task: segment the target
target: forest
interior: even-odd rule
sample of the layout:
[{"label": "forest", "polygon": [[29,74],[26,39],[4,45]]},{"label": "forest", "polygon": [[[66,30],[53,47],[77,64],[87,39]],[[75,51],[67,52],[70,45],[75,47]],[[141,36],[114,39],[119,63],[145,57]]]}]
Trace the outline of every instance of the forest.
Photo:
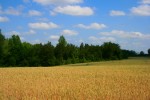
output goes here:
[{"label": "forest", "polygon": [[[110,42],[106,42],[101,45],[92,45],[81,43],[80,46],[77,46],[73,44],[67,43],[67,42],[64,36],[60,36],[58,43],[56,46],[53,46],[51,42],[48,42],[44,44],[40,43],[41,44],[32,44],[27,42],[23,42],[21,41],[19,36],[17,35],[13,35],[9,38],[5,38],[1,31],[0,33],[0,66],[3,67],[20,67],[27,66],[31,67],[44,66],[51,66],[67,64],[81,63],[88,62],[104,61],[111,60],[117,60],[126,59],[131,56],[136,56],[138,55],[135,51],[131,50],[122,50],[118,44]],[[143,51],[139,54],[144,55]],[[150,53],[150,48],[149,51]]]}]

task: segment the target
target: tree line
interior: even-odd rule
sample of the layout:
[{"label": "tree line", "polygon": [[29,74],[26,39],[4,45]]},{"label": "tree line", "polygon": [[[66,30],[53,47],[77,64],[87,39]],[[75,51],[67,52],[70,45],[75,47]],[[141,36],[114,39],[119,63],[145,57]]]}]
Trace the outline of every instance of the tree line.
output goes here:
[{"label": "tree line", "polygon": [[77,45],[67,43],[66,38],[65,40],[64,36],[60,36],[58,43],[56,46],[53,46],[51,42],[48,42],[44,44],[38,43],[40,44],[32,44],[27,42],[23,42],[21,41],[19,36],[17,35],[13,35],[9,38],[5,38],[5,36],[0,32],[0,66],[8,67],[11,66],[21,67],[22,66],[51,66],[67,64],[81,63],[86,62],[90,62],[108,60],[116,60],[125,59],[129,57],[130,56],[135,56],[138,54],[134,51],[126,50],[122,50],[118,44],[110,42],[106,42],[101,45],[102,46],[96,45],[92,45],[81,43],[80,46],[75,46]]}]

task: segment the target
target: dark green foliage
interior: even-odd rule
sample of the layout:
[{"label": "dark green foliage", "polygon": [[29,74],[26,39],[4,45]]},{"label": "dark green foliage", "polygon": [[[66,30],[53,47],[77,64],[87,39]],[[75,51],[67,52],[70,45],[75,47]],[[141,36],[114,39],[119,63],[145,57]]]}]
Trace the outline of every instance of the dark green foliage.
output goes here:
[{"label": "dark green foliage", "polygon": [[2,65],[4,56],[4,52],[3,50],[5,38],[2,34],[0,29],[0,67]]},{"label": "dark green foliage", "polygon": [[[23,56],[23,50],[22,52],[23,48],[23,47],[19,36],[17,36],[13,35],[9,40],[8,44],[9,48],[9,58],[10,56],[11,60],[9,60],[9,62],[15,64],[13,66],[17,65],[18,66],[19,66],[21,61],[22,61],[24,57]],[[14,62],[11,61],[12,59],[13,61]],[[11,63],[10,65],[12,65]]]},{"label": "dark green foliage", "polygon": [[23,65],[28,66],[31,64],[29,62],[31,57],[32,52],[31,54],[32,45],[30,43],[24,42],[22,44],[22,49],[23,55],[22,54],[23,58],[24,59],[20,62],[20,66],[25,66]]},{"label": "dark green foliage", "polygon": [[127,59],[129,57],[134,57],[138,55],[135,51],[131,50],[121,50],[121,55],[122,59]]},{"label": "dark green foliage", "polygon": [[74,46],[76,45],[71,44],[67,44],[66,48],[65,49],[64,59],[66,60],[66,64],[69,64],[78,62],[78,47]]},{"label": "dark green foliage", "polygon": [[52,44],[50,43],[52,42],[48,42],[48,43],[43,45],[41,48],[40,52],[40,56],[39,56],[41,60],[40,61],[41,65],[44,66],[50,66],[55,65],[55,59],[54,52],[54,48]]},{"label": "dark green foliage", "polygon": [[102,47],[102,55],[105,60],[114,60],[121,59],[121,50],[119,45],[114,43],[108,42],[107,42],[103,44]]},{"label": "dark green foliage", "polygon": [[143,51],[141,51],[140,54],[140,56],[144,56],[145,55]]},{"label": "dark green foliage", "polygon": [[64,37],[65,36],[60,36],[59,40],[57,41],[60,42],[56,45],[55,50],[55,56],[57,61],[56,62],[57,65],[65,64],[65,60],[67,60],[67,57],[66,59],[65,54],[66,50],[67,42]]},{"label": "dark green foliage", "polygon": [[42,44],[34,44],[36,45],[32,45],[32,47],[29,53],[29,66],[41,66],[41,62],[40,64],[41,60],[40,54],[42,49]]},{"label": "dark green foliage", "polygon": [[49,42],[45,44],[32,44],[25,42],[22,43],[19,36],[15,35],[8,39],[5,39],[0,30],[0,66],[25,66],[29,66],[33,67],[40,66],[50,66],[66,64],[82,63],[85,62],[108,60],[117,60],[127,58],[130,56],[135,56],[138,54],[134,51],[125,50],[121,50],[119,45],[114,43],[108,42],[104,43],[102,46],[96,45],[92,45],[81,43],[79,47],[76,46],[72,44],[68,44],[64,37],[65,36],[60,36],[58,43],[55,48],[50,42]]},{"label": "dark green foliage", "polygon": [[150,57],[150,49],[148,49],[148,54]]}]

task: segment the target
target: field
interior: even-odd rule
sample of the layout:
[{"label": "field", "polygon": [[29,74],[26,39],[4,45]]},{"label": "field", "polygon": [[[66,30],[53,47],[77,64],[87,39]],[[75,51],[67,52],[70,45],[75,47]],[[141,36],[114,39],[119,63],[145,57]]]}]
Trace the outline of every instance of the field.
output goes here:
[{"label": "field", "polygon": [[36,67],[38,68],[33,67],[31,68],[27,67],[23,68],[24,67],[18,68],[0,68],[0,100],[150,100],[150,59],[146,58],[142,58],[138,59],[133,58],[128,60],[115,61],[111,61],[91,63],[80,64],[60,66],[54,67]]}]

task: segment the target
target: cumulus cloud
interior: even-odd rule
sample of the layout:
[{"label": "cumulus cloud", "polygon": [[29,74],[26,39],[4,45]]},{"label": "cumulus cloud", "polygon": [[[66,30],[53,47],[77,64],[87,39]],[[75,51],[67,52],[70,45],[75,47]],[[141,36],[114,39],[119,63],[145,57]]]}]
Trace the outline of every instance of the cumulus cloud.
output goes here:
[{"label": "cumulus cloud", "polygon": [[97,43],[110,42],[115,42],[117,40],[115,38],[111,37],[102,37],[98,38],[100,37],[90,36],[89,39],[90,41],[91,39],[92,43]]},{"label": "cumulus cloud", "polygon": [[29,16],[41,16],[42,14],[42,13],[36,10],[31,10],[28,12]]},{"label": "cumulus cloud", "polygon": [[7,33],[9,34],[7,35],[21,35],[20,32],[16,31],[12,31]]},{"label": "cumulus cloud", "polygon": [[99,38],[101,40],[99,41],[108,42],[115,42],[117,40],[115,38],[111,37],[103,37]]},{"label": "cumulus cloud", "polygon": [[23,41],[26,39],[24,37],[20,37],[20,40]]},{"label": "cumulus cloud", "polygon": [[10,7],[4,11],[4,14],[12,15],[16,15],[17,16],[21,14],[21,7],[16,8],[16,9],[12,7]]},{"label": "cumulus cloud", "polygon": [[24,6],[19,6],[16,8],[12,7],[8,7],[8,8],[3,10],[1,6],[0,7],[0,14],[14,15],[16,16],[21,15],[23,7]]},{"label": "cumulus cloud", "polygon": [[99,34],[106,36],[113,36],[121,38],[131,38],[144,39],[150,39],[150,35],[148,34],[144,34],[140,32],[128,32],[120,30],[113,30],[110,32],[102,32]]},{"label": "cumulus cloud", "polygon": [[0,22],[8,22],[9,20],[9,18],[0,16]]},{"label": "cumulus cloud", "polygon": [[84,1],[82,0],[33,0],[33,1],[42,5],[64,5],[73,4],[82,3]]},{"label": "cumulus cloud", "polygon": [[29,30],[29,31],[25,33],[29,34],[35,34],[37,33],[33,30]]},{"label": "cumulus cloud", "polygon": [[36,31],[35,31],[31,29],[31,30],[25,32],[13,31],[6,33],[9,35],[19,35],[20,37],[28,35],[36,34]]},{"label": "cumulus cloud", "polygon": [[83,7],[77,6],[73,6],[67,5],[69,6],[60,7],[62,6],[57,7],[53,10],[54,11],[50,13],[54,15],[58,13],[69,15],[76,16],[89,16],[94,14],[94,11],[89,7]]},{"label": "cumulus cloud", "polygon": [[67,30],[63,30],[61,34],[64,35],[73,36],[78,35],[78,32],[77,32],[73,30],[69,30],[65,29]]},{"label": "cumulus cloud", "polygon": [[51,35],[49,38],[52,40],[58,40],[60,36],[56,35]]},{"label": "cumulus cloud", "polygon": [[110,12],[110,16],[125,16],[126,15],[125,12],[121,11],[113,10],[111,11]]},{"label": "cumulus cloud", "polygon": [[50,20],[47,18],[39,18],[36,20],[44,22],[48,22]]},{"label": "cumulus cloud", "polygon": [[58,28],[59,26],[56,24],[52,22],[46,23],[42,22],[39,22],[35,23],[29,23],[28,26],[33,29],[47,30],[50,29]]},{"label": "cumulus cloud", "polygon": [[33,44],[37,44],[42,43],[43,44],[41,40],[37,39],[34,40],[30,42]]},{"label": "cumulus cloud", "polygon": [[142,0],[142,2],[140,3],[146,4],[150,4],[150,0]]},{"label": "cumulus cloud", "polygon": [[26,3],[30,2],[30,0],[23,0],[24,3]]},{"label": "cumulus cloud", "polygon": [[101,29],[108,27],[104,24],[96,23],[92,23],[89,25],[79,24],[75,26],[77,27],[85,29],[98,29],[96,30]]},{"label": "cumulus cloud", "polygon": [[150,16],[150,5],[140,5],[137,7],[133,7],[132,6],[131,11],[134,15],[145,16]]}]

